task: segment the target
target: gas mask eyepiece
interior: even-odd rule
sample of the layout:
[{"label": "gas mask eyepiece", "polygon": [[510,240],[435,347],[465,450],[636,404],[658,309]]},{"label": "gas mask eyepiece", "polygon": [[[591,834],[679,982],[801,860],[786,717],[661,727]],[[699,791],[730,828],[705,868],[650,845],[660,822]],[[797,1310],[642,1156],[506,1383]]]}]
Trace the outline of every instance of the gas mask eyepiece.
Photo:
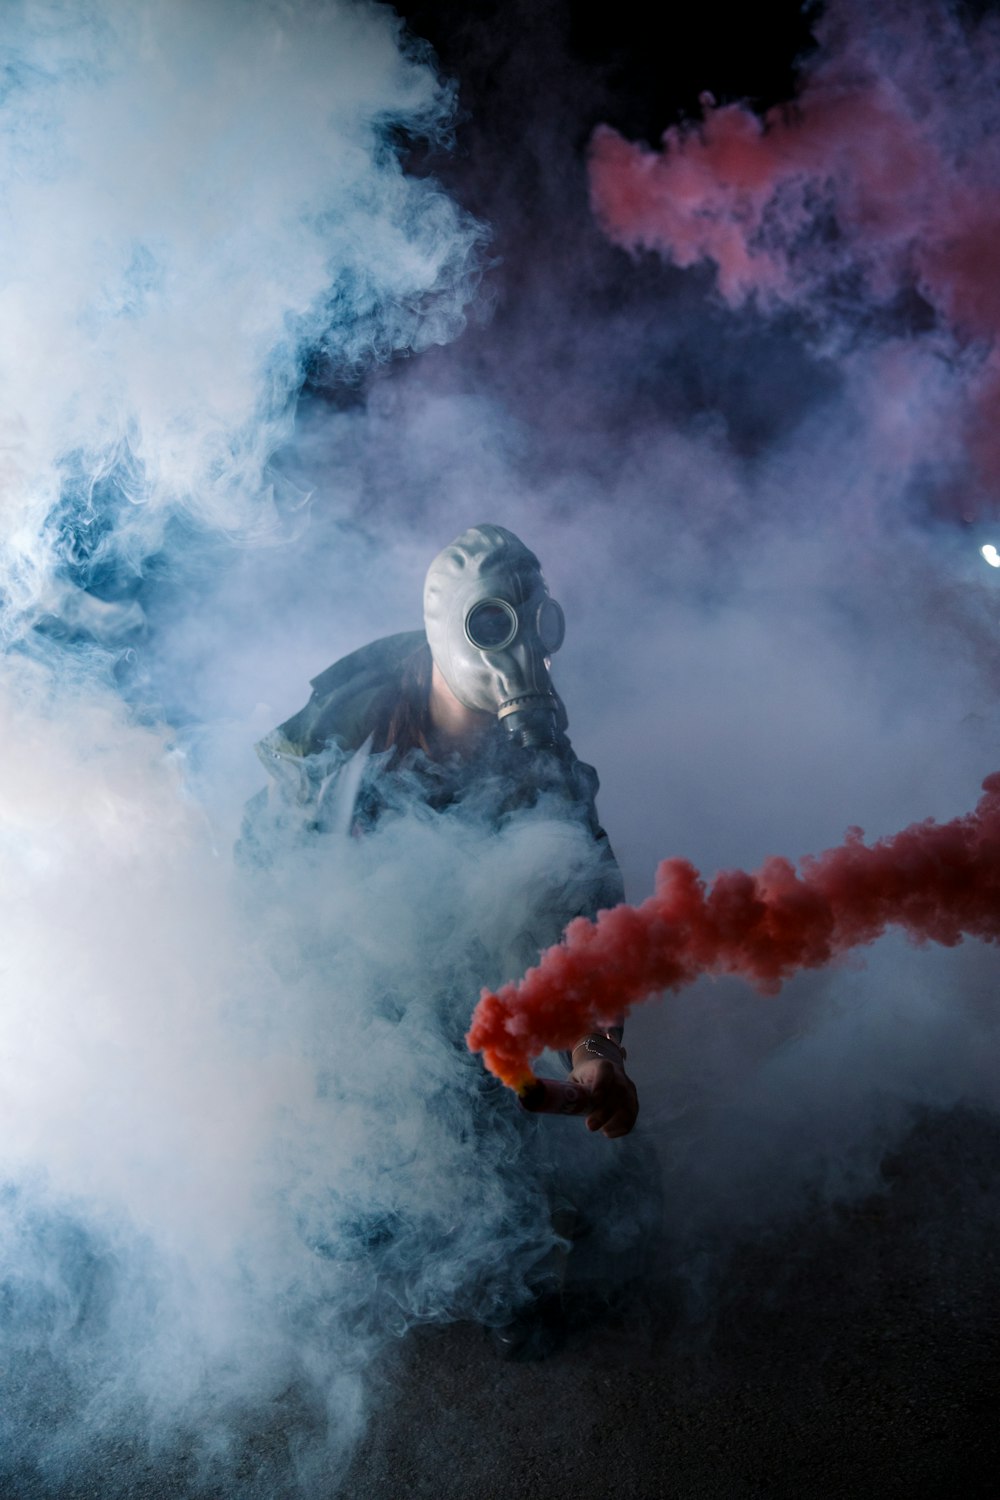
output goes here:
[{"label": "gas mask eyepiece", "polygon": [[548,657],[556,653],[562,644],[565,636],[565,618],[561,606],[547,594],[539,604],[536,617],[536,630],[543,649]]},{"label": "gas mask eyepiece", "polygon": [[[467,638],[477,649],[488,651],[502,650],[515,640],[520,625],[518,612],[503,598],[484,599],[473,605],[466,615],[464,627]],[[565,621],[561,606],[546,594],[539,604],[534,616],[534,629],[544,654],[551,657],[562,644],[565,633]]]},{"label": "gas mask eyepiece", "polygon": [[473,605],[465,618],[465,633],[471,644],[479,650],[492,651],[504,648],[514,640],[518,629],[518,618],[516,612],[506,601],[499,599],[487,599]]}]

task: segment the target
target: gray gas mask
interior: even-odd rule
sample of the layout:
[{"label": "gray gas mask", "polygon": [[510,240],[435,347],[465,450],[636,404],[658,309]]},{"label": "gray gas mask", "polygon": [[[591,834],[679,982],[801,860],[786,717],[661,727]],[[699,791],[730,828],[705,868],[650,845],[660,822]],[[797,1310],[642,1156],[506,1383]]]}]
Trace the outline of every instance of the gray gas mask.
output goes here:
[{"label": "gray gas mask", "polygon": [[427,576],[424,596],[425,628],[434,661],[455,697],[469,709],[495,714],[513,741],[527,748],[556,747],[565,724],[564,709],[550,682],[549,659],[562,643],[565,628],[562,609],[550,596],[536,556],[512,533],[497,525],[480,525],[467,530],[433,560]]}]

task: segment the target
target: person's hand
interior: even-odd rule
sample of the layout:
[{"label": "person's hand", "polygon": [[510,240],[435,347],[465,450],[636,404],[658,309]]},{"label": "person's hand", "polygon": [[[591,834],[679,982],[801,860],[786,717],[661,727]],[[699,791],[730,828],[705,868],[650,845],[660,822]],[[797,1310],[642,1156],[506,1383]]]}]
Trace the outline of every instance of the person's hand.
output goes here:
[{"label": "person's hand", "polygon": [[610,1045],[603,1057],[590,1054],[581,1043],[573,1052],[573,1070],[569,1076],[571,1081],[588,1090],[592,1096],[592,1106],[586,1118],[587,1128],[592,1131],[602,1130],[607,1138],[614,1139],[629,1133],[635,1124],[638,1112],[638,1101],[636,1087],[624,1069],[624,1052],[620,1060],[613,1060],[614,1044]]}]

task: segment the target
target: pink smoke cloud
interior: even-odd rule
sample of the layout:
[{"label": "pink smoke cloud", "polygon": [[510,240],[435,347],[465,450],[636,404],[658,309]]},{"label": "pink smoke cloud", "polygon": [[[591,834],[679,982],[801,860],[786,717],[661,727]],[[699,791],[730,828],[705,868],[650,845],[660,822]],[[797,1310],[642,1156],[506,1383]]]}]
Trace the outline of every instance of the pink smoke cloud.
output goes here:
[{"label": "pink smoke cloud", "polygon": [[[668,128],[659,151],[626,140],[612,128],[600,125],[592,136],[589,165],[592,208],[609,238],[629,250],[651,249],[680,267],[712,263],[720,296],[735,309],[753,298],[764,313],[792,307],[822,318],[824,307],[843,306],[845,287],[853,287],[864,305],[889,302],[901,290],[916,290],[934,311],[941,353],[961,366],[967,404],[965,441],[973,466],[995,502],[1000,496],[1000,434],[995,416],[1000,390],[1000,280],[996,270],[1000,228],[1000,109],[974,81],[1000,65],[996,33],[984,26],[973,35],[938,16],[949,67],[934,53],[926,8],[891,12],[893,46],[875,44],[878,14],[841,5],[822,58],[809,69],[795,104],[772,108],[762,118],[741,103],[718,106],[706,94],[702,121]],[[967,97],[963,87],[963,67],[971,82]]]}]

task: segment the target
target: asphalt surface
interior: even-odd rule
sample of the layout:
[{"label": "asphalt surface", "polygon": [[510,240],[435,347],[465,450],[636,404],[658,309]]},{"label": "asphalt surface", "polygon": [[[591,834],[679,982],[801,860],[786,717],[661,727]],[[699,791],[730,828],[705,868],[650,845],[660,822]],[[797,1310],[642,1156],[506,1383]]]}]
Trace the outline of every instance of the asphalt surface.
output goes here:
[{"label": "asphalt surface", "polygon": [[563,1348],[540,1361],[498,1361],[482,1330],[465,1327],[418,1331],[406,1340],[348,1480],[332,1492],[341,1500],[434,1496],[447,1500],[493,1500],[506,1495],[616,1497],[623,1500],[736,1500],[757,1498],[997,1496],[1000,1486],[1000,1124],[990,1117],[962,1111],[922,1116],[902,1148],[884,1163],[881,1189],[850,1207],[806,1215],[763,1241],[731,1247],[707,1297],[668,1277],[633,1291],[629,1305],[571,1330]]},{"label": "asphalt surface", "polygon": [[[528,1358],[503,1360],[482,1328],[462,1325],[412,1330],[370,1373],[371,1414],[348,1475],[322,1475],[308,1483],[308,1500],[492,1500],[513,1495],[539,1500],[586,1497],[608,1500],[847,1500],[868,1497],[995,1499],[1000,1481],[1000,1119],[961,1109],[922,1114],[901,1146],[884,1161],[877,1190],[847,1207],[814,1207],[754,1240],[715,1246],[695,1279],[689,1268],[659,1264],[608,1304],[589,1284],[568,1278],[570,1321],[558,1348],[527,1347]],[[27,1470],[0,1482],[1,1500],[241,1500],[247,1496],[302,1497],[289,1477],[288,1455],[314,1420],[292,1393],[250,1426],[243,1448],[228,1455],[227,1479],[204,1486],[183,1448],[155,1456],[110,1440],[55,1490]]]}]

